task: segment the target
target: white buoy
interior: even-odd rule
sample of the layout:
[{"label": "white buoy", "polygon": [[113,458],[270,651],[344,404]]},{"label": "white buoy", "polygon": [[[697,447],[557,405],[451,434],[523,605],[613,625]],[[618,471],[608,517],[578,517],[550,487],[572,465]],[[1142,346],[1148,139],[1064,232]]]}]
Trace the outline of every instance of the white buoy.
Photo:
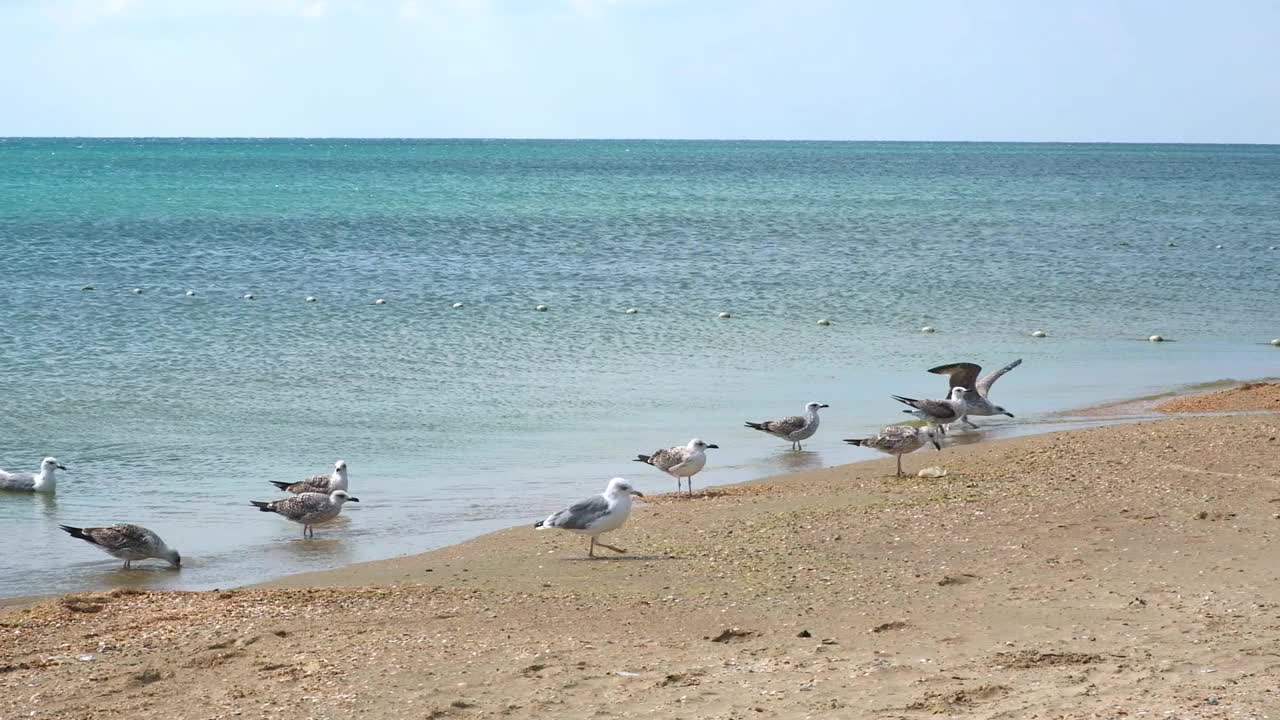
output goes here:
[{"label": "white buoy", "polygon": [[1171,241],[1167,243],[1168,248],[1169,247],[1176,247],[1176,243],[1175,243]]},{"label": "white buoy", "polygon": [[921,328],[920,332],[928,334],[928,333],[932,333],[936,332],[935,328],[931,326],[925,326]]},{"label": "white buoy", "polygon": [[634,314],[638,314],[638,309],[633,307],[634,308],[628,308],[625,312],[625,314],[634,315]]},{"label": "white buoy", "polygon": [[540,312],[544,312],[548,310],[547,306],[542,304],[538,304],[540,305],[535,306],[534,310]]},{"label": "white buoy", "polygon": [[386,304],[386,300],[381,298],[375,300],[374,304],[377,305],[384,305]]},{"label": "white buoy", "polygon": [[1271,246],[1269,246],[1269,250],[1271,250],[1273,251],[1277,249],[1277,246],[1273,245]]},{"label": "white buoy", "polygon": [[197,293],[193,290],[189,290],[187,291],[186,291],[185,295],[189,297],[194,297]]},{"label": "white buoy", "polygon": [[254,300],[256,296],[252,293],[247,293],[242,296],[244,300]]},{"label": "white buoy", "polygon": [[721,312],[718,314],[718,318],[723,319],[729,319],[733,316],[728,312]]},{"label": "white buoy", "polygon": [[305,298],[305,302],[312,303],[317,302],[317,298],[313,296],[308,296]]},{"label": "white buoy", "polygon": [[820,326],[829,326],[832,324],[831,320],[823,318],[825,319],[821,319],[816,323]]},{"label": "white buoy", "polygon": [[1149,342],[1162,342],[1166,339],[1161,336],[1157,334],[1158,335],[1153,335],[1149,337]]},{"label": "white buoy", "polygon": [[1038,338],[1042,338],[1047,337],[1047,333],[1042,330],[1036,330],[1031,333],[1032,337]]},{"label": "white buoy", "polygon": [[1270,341],[1270,345],[1277,347],[1280,347],[1280,338],[1277,338]]},{"label": "white buoy", "polygon": [[143,293],[143,289],[139,288],[135,288],[130,291],[132,294],[139,295]]},{"label": "white buoy", "polygon": [[1215,247],[1215,249],[1223,249],[1224,246],[1221,244],[1217,244]]},{"label": "white buoy", "polygon": [[459,302],[454,302],[451,307],[454,309],[459,309],[463,307],[463,303]]},{"label": "white buoy", "polygon": [[94,286],[90,285],[86,285],[82,287],[82,291],[92,291],[96,289]]}]

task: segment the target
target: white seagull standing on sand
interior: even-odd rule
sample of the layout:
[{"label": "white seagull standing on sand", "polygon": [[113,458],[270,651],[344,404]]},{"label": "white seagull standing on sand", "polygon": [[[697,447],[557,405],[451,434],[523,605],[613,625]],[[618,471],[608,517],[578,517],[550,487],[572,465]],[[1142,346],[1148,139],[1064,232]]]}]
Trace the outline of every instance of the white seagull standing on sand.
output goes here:
[{"label": "white seagull standing on sand", "polygon": [[971,428],[978,427],[967,419],[968,415],[981,416],[1004,415],[1013,418],[1013,414],[989,401],[990,388],[1001,376],[1017,367],[1023,362],[1020,358],[1003,367],[980,378],[981,367],[973,363],[955,363],[932,368],[927,371],[936,374],[948,375],[950,380],[950,388],[960,387],[971,388],[965,392],[963,399],[965,403],[964,413],[958,420]]},{"label": "white seagull standing on sand", "polygon": [[677,479],[677,492],[680,492],[680,478],[688,478],[688,492],[692,493],[691,478],[704,468],[706,461],[705,449],[718,449],[718,445],[705,443],[702,439],[694,438],[687,445],[657,450],[650,455],[639,454],[635,460],[653,466]]},{"label": "white seagull standing on sand", "polygon": [[948,399],[940,400],[919,400],[893,395],[892,398],[916,409],[902,411],[924,420],[931,425],[947,425],[958,421],[964,414],[965,403],[963,398],[967,388],[957,386],[953,388]]},{"label": "white seagull standing on sand", "polygon": [[164,560],[176,568],[181,567],[181,557],[177,551],[168,547],[156,533],[143,527],[130,524],[117,524],[110,527],[83,528],[62,525],[58,526],[73,537],[87,541],[115,558],[124,560],[123,569],[130,569],[131,562],[154,558]]},{"label": "white seagull standing on sand", "polygon": [[304,525],[303,537],[314,537],[313,526],[329,522],[339,515],[345,502],[359,502],[358,498],[350,496],[345,490],[336,490],[327,495],[320,493],[302,493],[289,498],[273,502],[251,501],[251,505],[263,512],[273,512],[281,515],[289,520]]},{"label": "white seagull standing on sand", "polygon": [[39,473],[12,473],[0,469],[0,490],[54,493],[56,490],[55,470],[68,470],[53,457],[45,457],[42,462]]},{"label": "white seagull standing on sand", "polygon": [[643,497],[643,493],[637,490],[624,478],[616,477],[611,480],[603,493],[579,501],[534,524],[537,529],[560,529],[590,536],[589,557],[594,557],[594,549],[597,544],[621,554],[627,551],[598,541],[597,536],[619,529],[628,518],[632,508],[631,496]]},{"label": "white seagull standing on sand", "polygon": [[900,425],[892,425],[884,428],[873,437],[858,439],[845,439],[846,443],[858,446],[871,448],[897,457],[897,476],[902,478],[902,455],[918,450],[931,442],[937,450],[941,450],[941,440],[945,432],[940,426],[915,427]]},{"label": "white seagull standing on sand", "polygon": [[819,426],[818,410],[830,406],[816,402],[808,402],[805,408],[805,414],[801,416],[790,416],[779,420],[756,423],[747,421],[744,426],[767,433],[791,442],[793,451],[802,449],[801,442],[814,435]]},{"label": "white seagull standing on sand", "polygon": [[298,482],[268,481],[280,489],[295,494],[310,492],[328,494],[336,490],[349,490],[348,466],[344,460],[336,460],[333,473],[312,476]]}]

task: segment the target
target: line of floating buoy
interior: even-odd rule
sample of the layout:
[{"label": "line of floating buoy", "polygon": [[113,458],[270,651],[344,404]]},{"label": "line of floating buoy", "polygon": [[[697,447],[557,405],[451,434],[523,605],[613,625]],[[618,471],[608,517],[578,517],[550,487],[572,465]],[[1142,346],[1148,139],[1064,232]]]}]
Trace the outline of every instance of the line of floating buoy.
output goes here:
[{"label": "line of floating buoy", "polygon": [[1163,342],[1166,340],[1163,336],[1157,334],[1149,336],[1148,341],[1156,343]]},{"label": "line of floating buoy", "polygon": [[313,296],[307,296],[304,301],[310,303],[312,303],[317,302],[317,298]]},{"label": "line of floating buoy", "polygon": [[241,297],[245,300],[252,300],[256,299],[254,294],[252,293],[246,293]]},{"label": "line of floating buoy", "polygon": [[632,307],[625,310],[625,314],[631,315],[638,314],[638,311],[639,312],[637,308]]},{"label": "line of floating buoy", "polygon": [[728,312],[720,312],[717,317],[720,319],[729,319],[733,316]]},{"label": "line of floating buoy", "polygon": [[386,300],[384,299],[380,298],[375,300],[373,304],[381,306],[382,305],[386,305]]},{"label": "line of floating buoy", "polygon": [[832,323],[832,321],[828,319],[824,318],[817,321],[818,326],[830,326]]},{"label": "line of floating buoy", "polygon": [[1270,345],[1277,347],[1280,347],[1280,338],[1277,338],[1270,341]]},{"label": "line of floating buoy", "polygon": [[454,302],[451,307],[454,309],[459,309],[465,306],[460,302]]},{"label": "line of floating buoy", "polygon": [[1035,338],[1043,338],[1047,337],[1047,333],[1042,330],[1036,330],[1031,332],[1031,336]]},{"label": "line of floating buoy", "polygon": [[930,334],[936,332],[936,329],[932,326],[925,326],[920,329],[920,333]]},{"label": "line of floating buoy", "polygon": [[130,292],[132,293],[130,294],[138,295],[143,294],[143,289],[141,288],[133,288]]},{"label": "line of floating buoy", "polygon": [[93,291],[97,289],[92,285],[86,285],[81,288],[82,291]]},{"label": "line of floating buoy", "polygon": [[193,290],[187,290],[184,294],[188,297],[192,297],[196,296],[196,292]]},{"label": "line of floating buoy", "polygon": [[538,312],[545,312],[548,310],[548,306],[542,304],[534,306],[534,310]]}]

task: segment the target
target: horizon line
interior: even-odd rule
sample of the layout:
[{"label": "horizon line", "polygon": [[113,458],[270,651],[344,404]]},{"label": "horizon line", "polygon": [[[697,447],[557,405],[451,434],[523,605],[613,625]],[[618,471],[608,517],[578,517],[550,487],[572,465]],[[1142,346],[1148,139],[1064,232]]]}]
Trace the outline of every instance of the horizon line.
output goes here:
[{"label": "horizon line", "polygon": [[494,142],[700,142],[874,144],[974,144],[1069,145],[1158,145],[1181,146],[1278,146],[1280,142],[1236,141],[1146,141],[1124,140],[1027,140],[887,139],[769,138],[653,137],[577,137],[527,136],[498,137],[478,136],[367,136],[213,135],[68,135],[64,136],[22,135],[0,135],[0,142],[15,140],[200,140],[223,141],[350,141],[373,142],[379,141]]}]

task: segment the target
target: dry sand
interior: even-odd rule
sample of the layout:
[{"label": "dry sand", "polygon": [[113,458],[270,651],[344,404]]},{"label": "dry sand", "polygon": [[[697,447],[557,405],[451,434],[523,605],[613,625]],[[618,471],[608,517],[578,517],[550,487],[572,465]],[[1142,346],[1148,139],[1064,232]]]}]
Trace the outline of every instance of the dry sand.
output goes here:
[{"label": "dry sand", "polygon": [[1280,383],[1255,382],[1247,383],[1220,391],[1182,396],[1157,405],[1154,410],[1167,413],[1197,413],[1261,411],[1280,412]]},{"label": "dry sand", "polygon": [[631,549],[624,557],[586,561],[584,538],[518,527],[433,553],[285,579],[273,587],[202,593],[94,593],[0,613],[0,718],[925,718],[1261,718],[1280,717],[1280,415],[1174,419],[993,442],[907,456],[908,468],[945,463],[945,479],[893,478],[893,459],[802,473],[700,493],[693,499],[653,498],[610,541]]}]

